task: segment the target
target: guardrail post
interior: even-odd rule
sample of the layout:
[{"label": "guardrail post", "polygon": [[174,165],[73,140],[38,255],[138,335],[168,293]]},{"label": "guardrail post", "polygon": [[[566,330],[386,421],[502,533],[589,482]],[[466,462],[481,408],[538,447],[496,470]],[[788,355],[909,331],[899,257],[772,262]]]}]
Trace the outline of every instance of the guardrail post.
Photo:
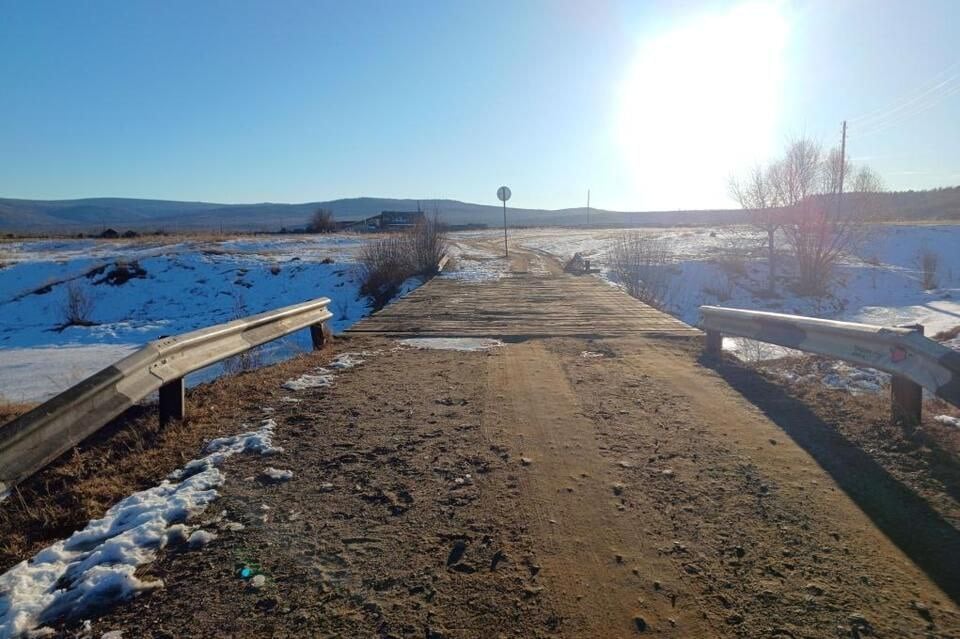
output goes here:
[{"label": "guardrail post", "polygon": [[722,335],[719,331],[708,329],[706,332],[706,352],[710,355],[720,357],[722,350]]},{"label": "guardrail post", "polygon": [[315,350],[321,350],[324,346],[331,338],[332,334],[324,321],[323,323],[315,324],[310,326],[310,331],[313,348]]},{"label": "guardrail post", "polygon": [[183,378],[178,378],[161,386],[159,390],[159,419],[161,426],[174,419],[179,420],[185,418],[185,386]]},{"label": "guardrail post", "polygon": [[[893,423],[912,429],[920,423],[922,415],[922,408],[923,390],[920,385],[905,377],[893,375],[891,379],[891,411]],[[916,330],[919,334],[924,335],[924,327],[920,324],[902,326],[900,327]]]}]

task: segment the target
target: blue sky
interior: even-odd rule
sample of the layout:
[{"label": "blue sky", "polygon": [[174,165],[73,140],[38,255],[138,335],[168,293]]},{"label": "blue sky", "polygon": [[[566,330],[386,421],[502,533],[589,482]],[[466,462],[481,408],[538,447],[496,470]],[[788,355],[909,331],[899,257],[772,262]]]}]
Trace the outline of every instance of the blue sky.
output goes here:
[{"label": "blue sky", "polygon": [[0,0],[0,197],[51,198],[114,196],[235,202],[296,202],[359,196],[447,198],[495,203],[496,186],[510,184],[516,206],[555,208],[583,205],[588,187],[596,207],[625,210],[730,207],[725,188],[731,173],[773,156],[792,135],[808,134],[828,145],[838,142],[841,120],[851,119],[849,148],[852,159],[870,163],[894,190],[960,184],[960,2],[869,0],[725,2],[468,1],[464,0],[353,2],[76,1]]}]

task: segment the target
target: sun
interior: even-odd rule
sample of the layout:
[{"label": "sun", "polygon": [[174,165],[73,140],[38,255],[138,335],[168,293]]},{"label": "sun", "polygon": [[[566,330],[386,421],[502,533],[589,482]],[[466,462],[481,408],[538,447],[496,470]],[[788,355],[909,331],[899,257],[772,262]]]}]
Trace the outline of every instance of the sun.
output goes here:
[{"label": "sun", "polygon": [[789,24],[778,2],[741,4],[726,12],[702,17],[642,44],[623,84],[615,133],[630,170],[631,191],[642,208],[672,209],[721,207],[726,201],[726,185],[730,174],[763,159],[772,149],[779,113],[785,71],[784,54]]}]

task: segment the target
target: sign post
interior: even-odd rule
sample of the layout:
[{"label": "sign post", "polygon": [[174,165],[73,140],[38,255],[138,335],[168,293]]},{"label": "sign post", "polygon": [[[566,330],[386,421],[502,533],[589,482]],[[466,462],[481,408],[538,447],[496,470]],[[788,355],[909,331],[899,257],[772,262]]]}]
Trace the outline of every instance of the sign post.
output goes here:
[{"label": "sign post", "polygon": [[507,242],[507,228],[506,205],[507,200],[509,200],[512,194],[510,188],[506,186],[501,186],[497,191],[497,198],[503,202],[504,228],[504,237],[505,257],[509,257]]}]

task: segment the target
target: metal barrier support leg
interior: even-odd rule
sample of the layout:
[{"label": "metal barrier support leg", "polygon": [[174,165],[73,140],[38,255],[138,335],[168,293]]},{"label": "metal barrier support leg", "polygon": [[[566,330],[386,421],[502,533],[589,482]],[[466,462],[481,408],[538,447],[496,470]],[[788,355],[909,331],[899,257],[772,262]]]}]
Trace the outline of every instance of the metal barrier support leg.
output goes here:
[{"label": "metal barrier support leg", "polygon": [[162,425],[167,423],[171,420],[182,420],[185,416],[185,386],[183,378],[178,378],[161,386],[159,390],[159,420]]},{"label": "metal barrier support leg", "polygon": [[922,410],[922,387],[909,379],[894,375],[891,380],[891,405],[892,417],[894,424],[912,428],[920,423]]},{"label": "metal barrier support leg", "polygon": [[[911,429],[920,424],[922,414],[923,390],[921,386],[905,377],[894,375],[891,380],[891,412],[894,425],[900,425]],[[922,324],[907,324],[899,327],[913,330],[922,335],[926,332]]]},{"label": "metal barrier support leg", "polygon": [[706,352],[711,355],[719,357],[721,355],[722,347],[722,334],[718,331],[708,329],[706,332]]},{"label": "metal barrier support leg", "polygon": [[331,341],[332,333],[325,323],[318,324],[310,325],[310,331],[313,348],[315,350],[321,350],[327,342]]}]

